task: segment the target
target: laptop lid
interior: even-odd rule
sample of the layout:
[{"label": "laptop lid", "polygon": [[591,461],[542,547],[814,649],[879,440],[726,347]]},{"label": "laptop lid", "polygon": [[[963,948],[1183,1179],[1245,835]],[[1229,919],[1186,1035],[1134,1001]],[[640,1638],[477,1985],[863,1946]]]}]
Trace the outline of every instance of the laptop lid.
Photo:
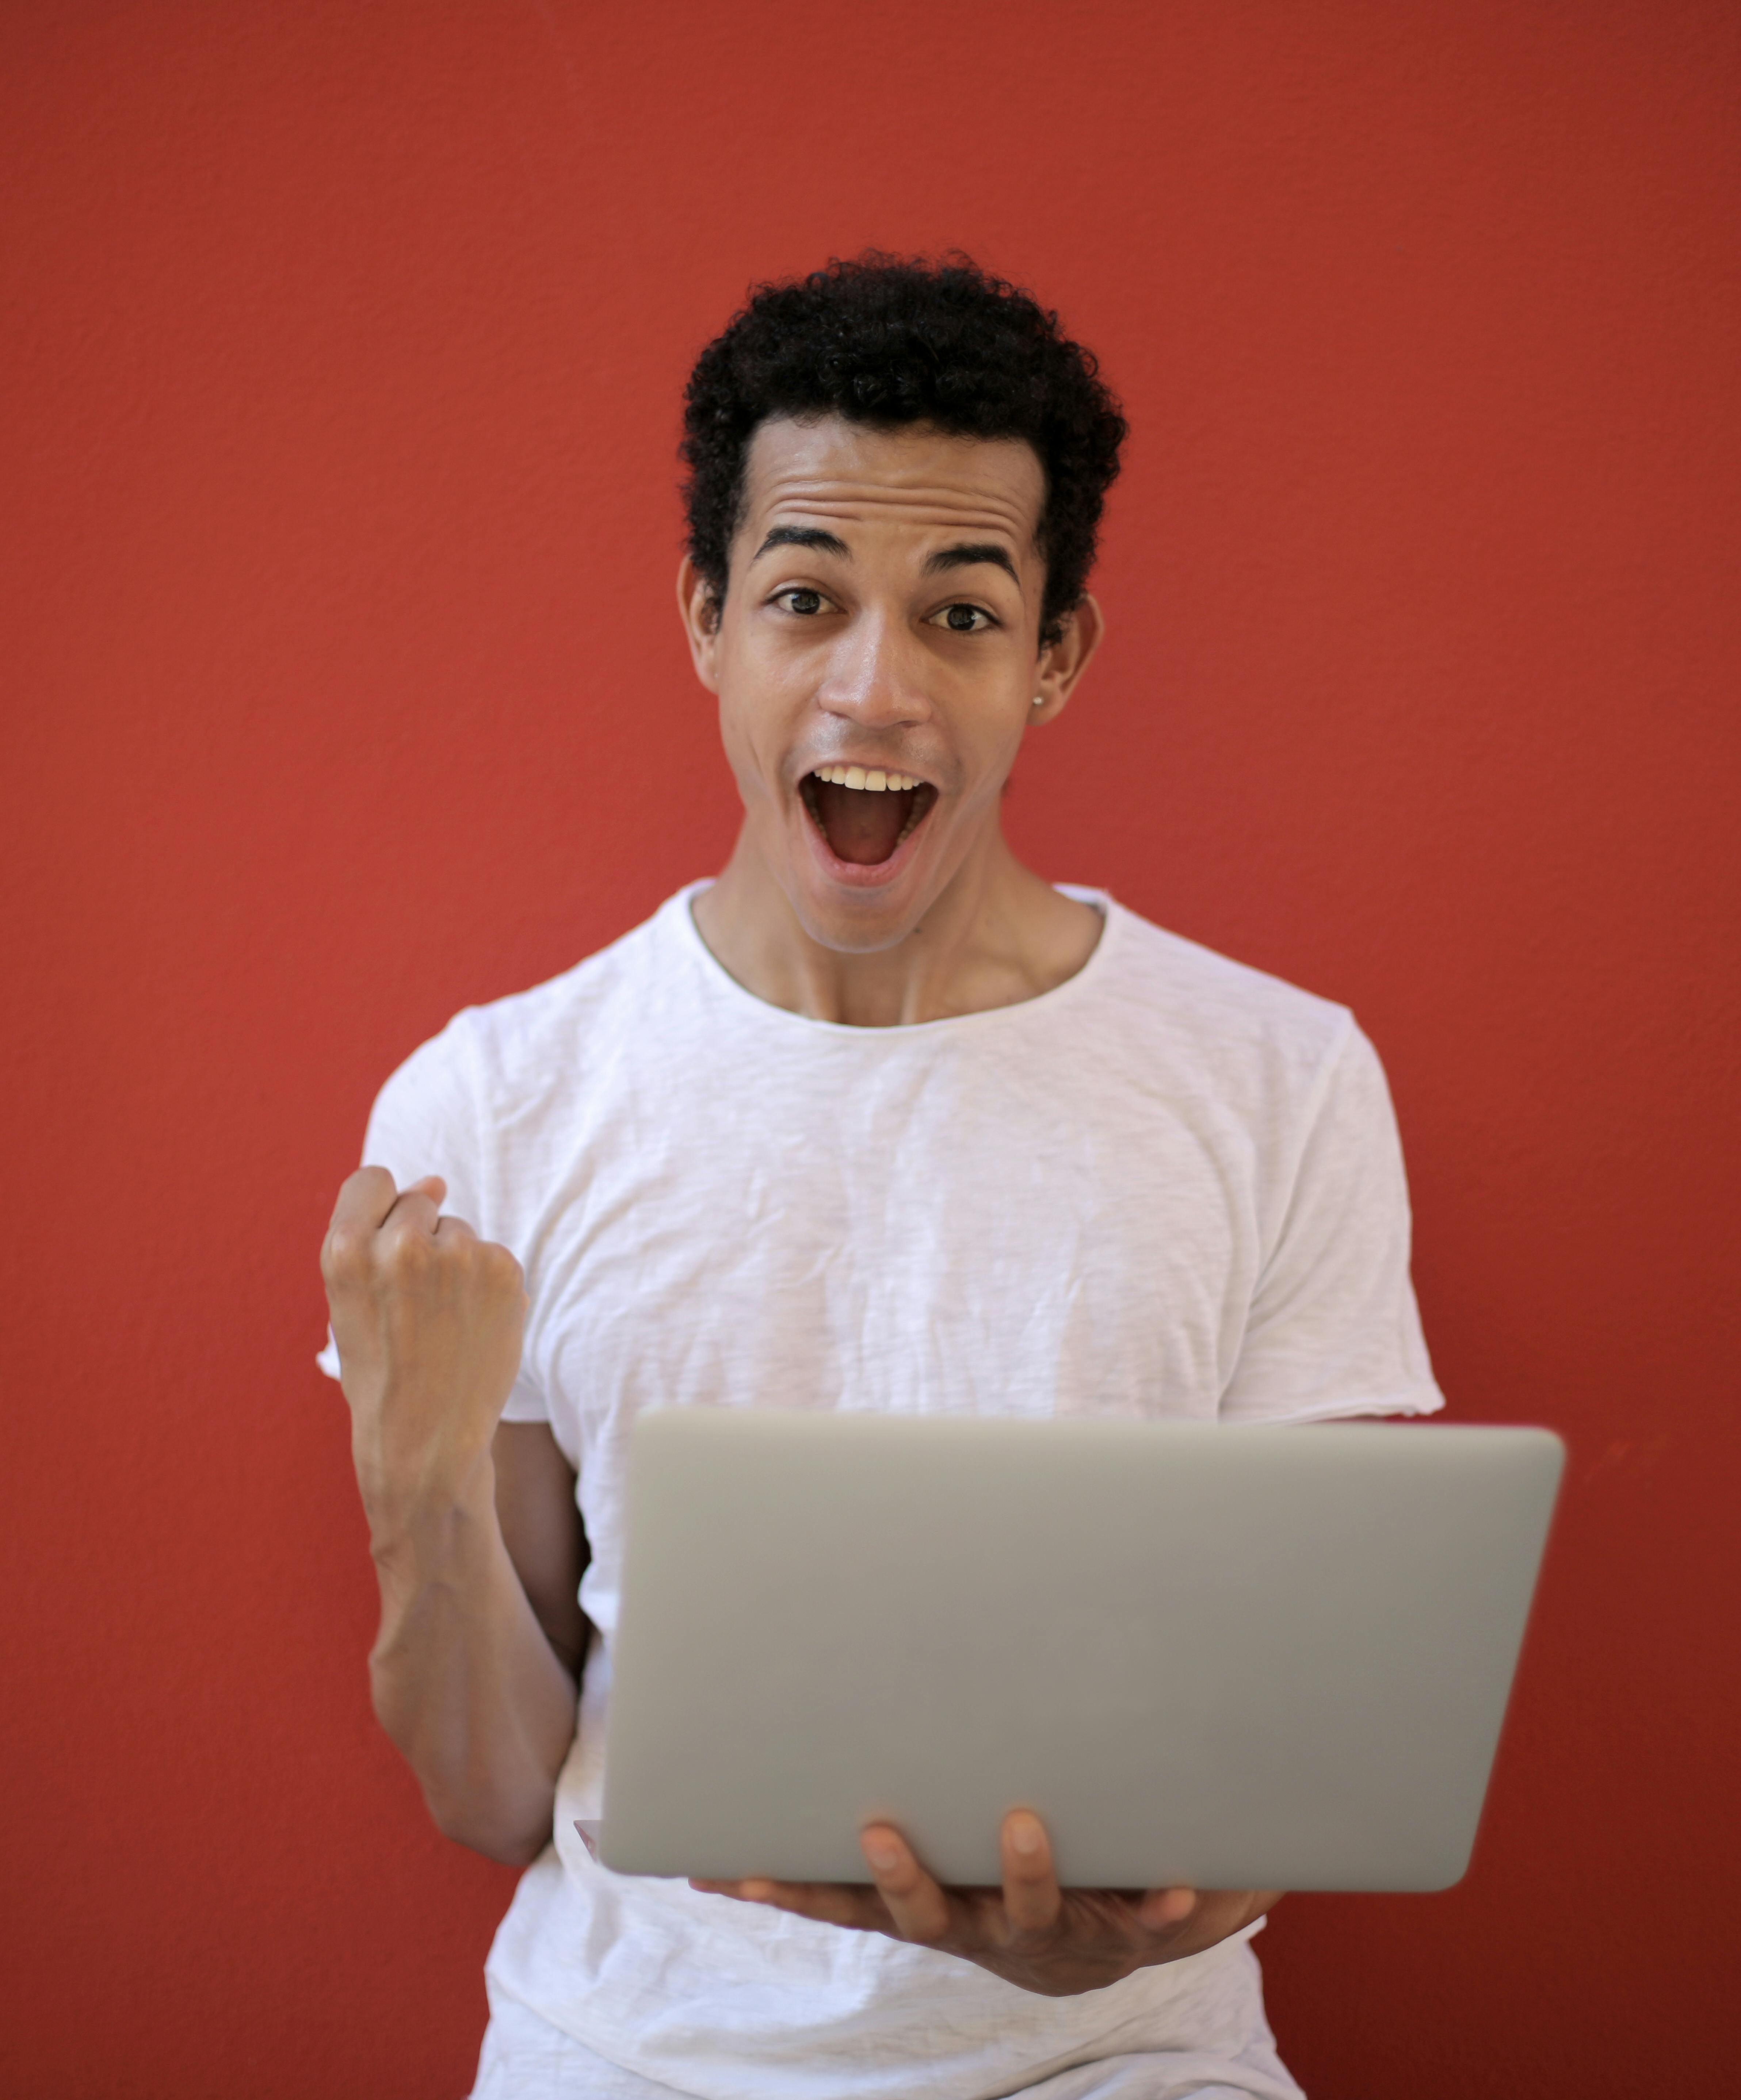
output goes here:
[{"label": "laptop lid", "polygon": [[946,1884],[996,1884],[1001,1818],[1019,1804],[1043,1817],[1065,1885],[1394,1890],[1443,1888],[1468,1864],[1564,1457],[1559,1440],[1541,1429],[1351,1424],[1272,1427],[1085,1418],[1019,1419],[702,1408],[652,1412],[634,1430],[621,1615],[613,1650],[600,1857],[616,1871],[660,1875],[865,1882],[857,1833],[873,1818],[895,1823]]}]

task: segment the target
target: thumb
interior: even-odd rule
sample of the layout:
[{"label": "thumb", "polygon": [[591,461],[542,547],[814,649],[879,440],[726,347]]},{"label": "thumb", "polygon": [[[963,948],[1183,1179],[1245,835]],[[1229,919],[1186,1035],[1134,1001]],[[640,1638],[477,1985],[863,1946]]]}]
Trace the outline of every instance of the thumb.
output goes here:
[{"label": "thumb", "polygon": [[400,1193],[406,1195],[416,1193],[427,1196],[439,1208],[448,1192],[448,1185],[442,1176],[432,1174],[422,1177]]}]

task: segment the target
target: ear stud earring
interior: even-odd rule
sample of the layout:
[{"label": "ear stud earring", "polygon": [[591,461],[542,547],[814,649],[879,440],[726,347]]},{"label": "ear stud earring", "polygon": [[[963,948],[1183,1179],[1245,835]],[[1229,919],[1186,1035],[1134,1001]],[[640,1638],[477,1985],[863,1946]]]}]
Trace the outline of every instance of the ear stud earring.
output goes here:
[{"label": "ear stud earring", "polygon": [[1036,707],[1042,706],[1045,703],[1045,696],[1041,695],[1037,695],[1033,697],[1032,704]]}]

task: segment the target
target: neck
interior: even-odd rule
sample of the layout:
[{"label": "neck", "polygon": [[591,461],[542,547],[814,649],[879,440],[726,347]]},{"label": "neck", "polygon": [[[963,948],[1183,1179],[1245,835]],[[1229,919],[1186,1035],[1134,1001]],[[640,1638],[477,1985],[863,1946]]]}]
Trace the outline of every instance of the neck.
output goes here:
[{"label": "neck", "polygon": [[1100,936],[1102,919],[1092,907],[1063,896],[1016,858],[995,819],[908,934],[890,946],[869,952],[833,949],[813,938],[799,919],[746,823],[721,878],[695,901],[694,916],[704,941],[728,973],[758,998],[807,1018],[865,1027],[910,1025],[1019,1003],[1053,989],[1082,968]]}]

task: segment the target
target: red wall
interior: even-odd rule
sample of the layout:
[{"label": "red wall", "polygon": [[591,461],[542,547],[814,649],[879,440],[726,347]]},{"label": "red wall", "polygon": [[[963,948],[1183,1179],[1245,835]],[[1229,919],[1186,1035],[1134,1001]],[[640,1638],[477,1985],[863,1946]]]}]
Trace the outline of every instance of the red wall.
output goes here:
[{"label": "red wall", "polygon": [[318,1376],[317,1238],[379,1080],[458,1005],[537,981],[625,928],[727,849],[733,801],[673,615],[676,403],[689,359],[749,280],[861,246],[962,246],[1037,287],[1102,355],[1135,425],[1099,579],[1112,637],[1074,713],[1023,762],[1010,811],[1039,865],[1354,1006],[1387,1057],[1413,1171],[1421,1296],[1441,1377],[1462,1418],[1547,1420],[1571,1440],[1569,1489],[1475,1871],[1445,1897],[1293,1900],[1263,1943],[1282,2042],[1320,2100],[1714,2092],[1736,2045],[1726,1960],[1735,1881],[1735,1093],[1738,197],[1741,19],[1730,0],[1168,0],[868,7],[254,0],[205,6],[13,0],[0,16],[0,593],[6,990],[6,1756],[1,2089],[31,2096],[459,2094],[484,2017],[479,1964],[511,1877],[437,1839],[367,1709],[373,1595],[338,1396]]}]

